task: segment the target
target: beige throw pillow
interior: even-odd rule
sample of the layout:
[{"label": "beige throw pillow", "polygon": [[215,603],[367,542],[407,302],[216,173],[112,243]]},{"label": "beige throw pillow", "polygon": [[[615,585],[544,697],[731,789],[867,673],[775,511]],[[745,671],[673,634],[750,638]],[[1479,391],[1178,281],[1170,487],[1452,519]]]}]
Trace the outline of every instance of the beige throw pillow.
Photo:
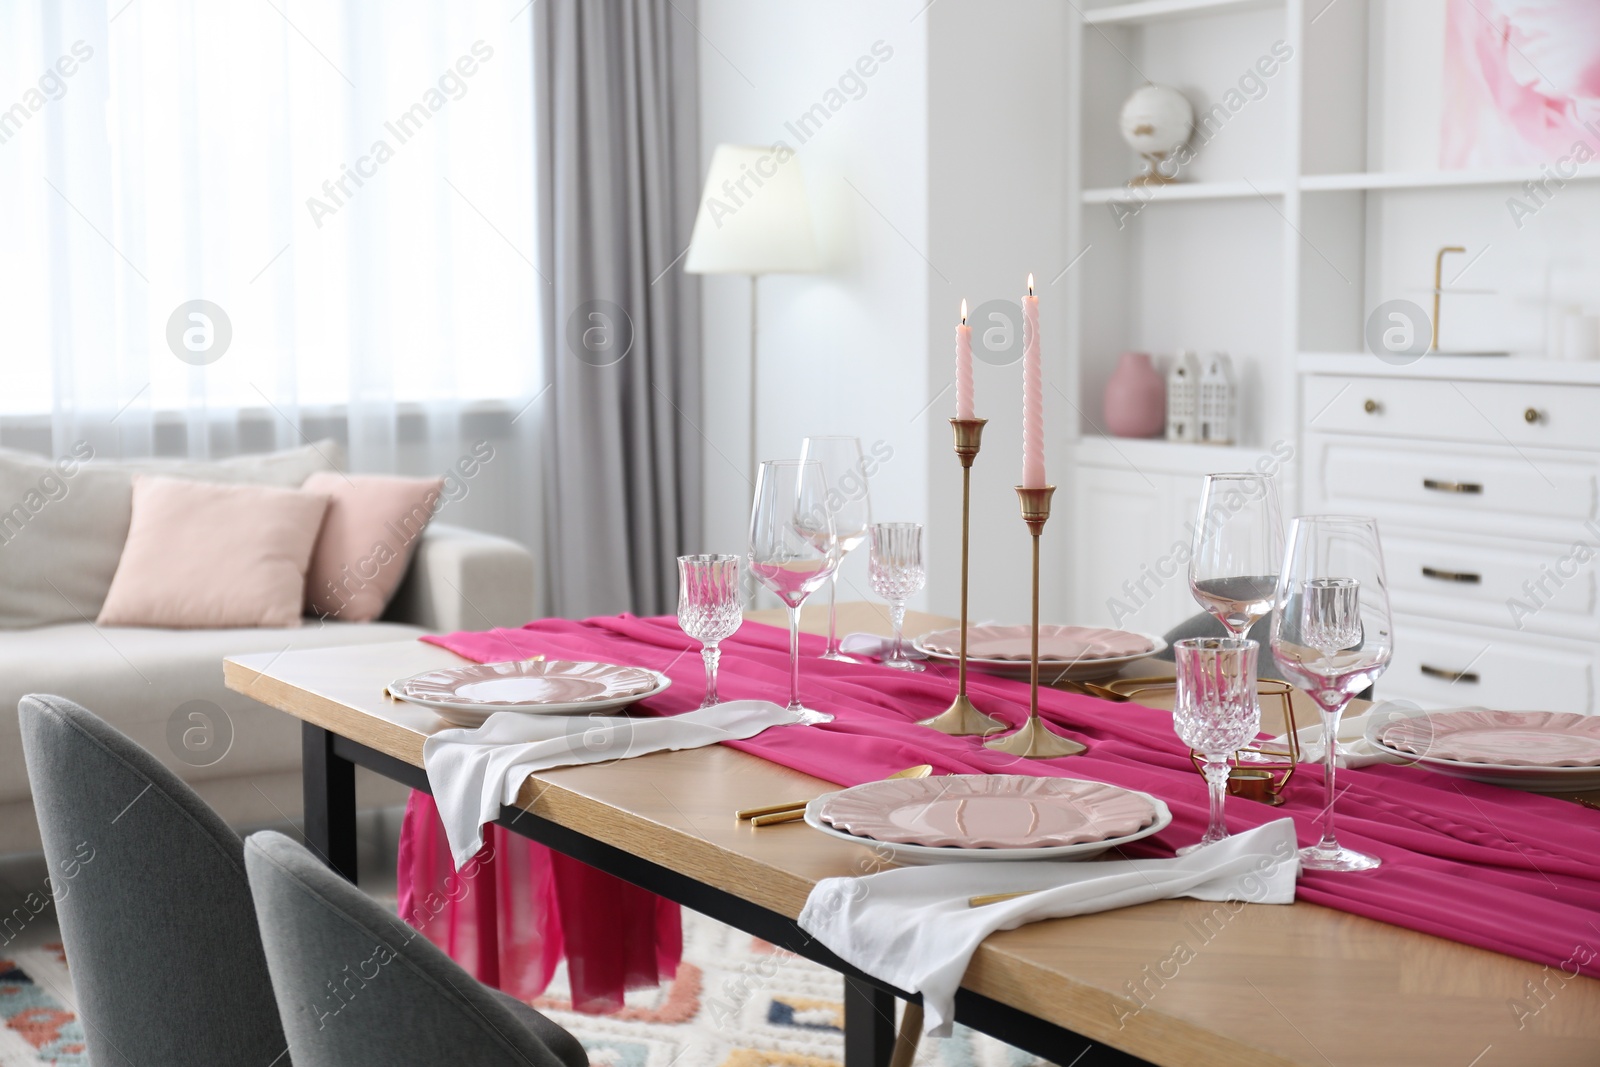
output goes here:
[{"label": "beige throw pillow", "polygon": [[303,490],[330,496],[330,504],[314,550],[306,584],[306,606],[308,614],[353,622],[378,620],[405,575],[414,550],[440,499],[444,479],[317,473],[305,481]]},{"label": "beige throw pillow", "polygon": [[219,484],[135,474],[132,486],[132,519],[125,547],[98,619],[99,625],[181,628],[288,627],[300,625],[307,567],[329,500],[327,495],[265,486]]},{"label": "beige throw pillow", "polygon": [[218,482],[299,487],[310,474],[342,466],[343,454],[337,442],[328,440],[286,451],[246,455],[222,461],[151,459],[112,462],[97,459],[88,444],[81,441],[54,460],[30,453],[0,449],[0,630],[91,620],[100,613],[130,529],[132,476],[143,473]]}]

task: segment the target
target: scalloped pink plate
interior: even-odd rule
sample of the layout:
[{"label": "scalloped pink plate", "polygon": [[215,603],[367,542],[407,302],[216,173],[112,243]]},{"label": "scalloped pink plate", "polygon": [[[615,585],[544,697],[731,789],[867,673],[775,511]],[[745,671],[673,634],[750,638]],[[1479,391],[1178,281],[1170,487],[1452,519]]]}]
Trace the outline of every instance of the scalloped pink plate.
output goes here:
[{"label": "scalloped pink plate", "polygon": [[1419,715],[1385,727],[1379,738],[1384,745],[1417,756],[1468,763],[1489,763],[1505,766],[1542,767],[1600,767],[1600,718],[1570,713],[1472,710]]},{"label": "scalloped pink plate", "polygon": [[1157,807],[1144,795],[1104,783],[1062,778],[1001,775],[969,775],[872,782],[825,797],[818,813],[820,818],[837,830],[887,843],[977,849],[1049,848],[1087,843],[1128,836],[1155,821]]},{"label": "scalloped pink plate", "polygon": [[[1040,660],[1074,662],[1135,656],[1155,651],[1153,643],[1147,636],[1116,629],[1065,625],[1040,625],[1039,630]],[[975,659],[1008,660],[1031,660],[1031,630],[1028,625],[976,625],[968,628],[968,656]],[[929,651],[948,656],[959,655],[960,629],[953,628],[925,634],[920,645]]]},{"label": "scalloped pink plate", "polygon": [[647,693],[658,686],[660,677],[653,672],[639,668],[592,662],[526,660],[473,665],[425,672],[389,686],[394,697],[437,705],[444,703],[479,706],[512,707],[583,704],[609,701]]}]

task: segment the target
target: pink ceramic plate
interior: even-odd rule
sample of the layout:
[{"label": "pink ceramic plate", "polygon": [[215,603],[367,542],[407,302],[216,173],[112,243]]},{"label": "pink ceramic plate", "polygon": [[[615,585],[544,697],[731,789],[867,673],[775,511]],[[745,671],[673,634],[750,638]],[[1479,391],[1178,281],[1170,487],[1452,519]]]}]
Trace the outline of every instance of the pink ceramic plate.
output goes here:
[{"label": "pink ceramic plate", "polygon": [[1525,767],[1600,767],[1600,717],[1568,713],[1471,710],[1418,715],[1385,727],[1379,740],[1389,748],[1435,759]]},{"label": "pink ceramic plate", "polygon": [[820,818],[834,828],[882,842],[977,849],[1047,848],[1094,842],[1130,835],[1157,819],[1157,809],[1148,798],[1128,790],[1097,782],[1060,778],[1001,775],[973,775],[875,782],[845,790],[824,799],[818,811]]},{"label": "pink ceramic plate", "polygon": [[543,707],[551,705],[580,705],[614,701],[647,693],[660,686],[660,675],[638,668],[591,662],[527,660],[475,665],[425,672],[389,686],[394,697],[435,706],[442,704],[505,707]]},{"label": "pink ceramic plate", "polygon": [[[1154,651],[1153,641],[1143,635],[1107,628],[1060,625],[1041,625],[1039,629],[1040,660],[1072,662],[1138,656]],[[968,628],[968,656],[974,659],[1005,660],[1029,660],[1031,656],[1031,628],[1026,625],[977,625]],[[957,627],[924,635],[919,642],[927,651],[944,656],[959,655],[960,632]]]}]

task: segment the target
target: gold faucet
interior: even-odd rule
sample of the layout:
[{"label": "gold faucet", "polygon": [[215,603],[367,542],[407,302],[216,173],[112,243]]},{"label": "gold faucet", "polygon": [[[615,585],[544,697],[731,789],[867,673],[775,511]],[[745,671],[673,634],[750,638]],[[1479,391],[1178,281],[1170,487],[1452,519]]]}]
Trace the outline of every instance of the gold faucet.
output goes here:
[{"label": "gold faucet", "polygon": [[1445,255],[1449,253],[1466,253],[1466,248],[1459,246],[1448,246],[1440,249],[1436,257],[1433,298],[1432,330],[1430,352],[1436,352],[1439,347],[1439,330],[1442,287],[1442,265]]}]

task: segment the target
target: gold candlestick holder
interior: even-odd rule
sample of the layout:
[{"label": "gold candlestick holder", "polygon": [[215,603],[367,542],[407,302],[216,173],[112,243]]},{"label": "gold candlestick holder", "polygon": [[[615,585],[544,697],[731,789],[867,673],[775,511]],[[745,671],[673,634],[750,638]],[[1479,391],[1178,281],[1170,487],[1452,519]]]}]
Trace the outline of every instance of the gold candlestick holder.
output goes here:
[{"label": "gold candlestick holder", "polygon": [[1051,500],[1056,487],[1029,488],[1016,486],[1021,512],[1032,538],[1032,589],[1030,689],[1030,708],[1028,720],[1017,732],[985,744],[989,749],[1024,758],[1045,759],[1075,755],[1087,751],[1087,746],[1058,735],[1044,723],[1039,714],[1039,606],[1040,538],[1043,527],[1049,516]]},{"label": "gold candlestick holder", "polygon": [[982,432],[987,420],[978,418],[966,419],[952,418],[954,449],[963,468],[960,639],[958,670],[958,694],[949,709],[919,724],[953,736],[983,736],[1006,729],[1004,723],[979,711],[971,702],[967,694],[968,577],[971,467],[980,449]]}]

